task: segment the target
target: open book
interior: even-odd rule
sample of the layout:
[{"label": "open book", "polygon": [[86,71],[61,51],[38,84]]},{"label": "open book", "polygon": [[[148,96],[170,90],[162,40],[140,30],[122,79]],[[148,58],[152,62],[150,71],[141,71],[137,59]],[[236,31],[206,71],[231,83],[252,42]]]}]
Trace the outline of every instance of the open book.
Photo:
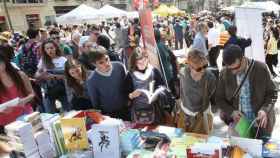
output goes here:
[{"label": "open book", "polygon": [[4,103],[0,104],[0,111],[3,111],[9,107],[13,107],[18,105],[20,101],[20,98],[18,97],[16,98],[11,100]]},{"label": "open book", "polygon": [[158,99],[158,96],[166,89],[163,87],[161,87],[157,89],[153,92],[149,91],[145,89],[139,89],[137,90],[143,93],[141,94],[144,94],[148,99],[148,103],[150,104]]}]

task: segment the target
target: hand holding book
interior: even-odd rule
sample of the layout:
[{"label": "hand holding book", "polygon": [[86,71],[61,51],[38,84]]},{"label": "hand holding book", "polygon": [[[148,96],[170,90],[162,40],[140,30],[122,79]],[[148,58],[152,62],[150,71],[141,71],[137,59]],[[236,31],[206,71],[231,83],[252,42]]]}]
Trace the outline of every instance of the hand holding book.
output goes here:
[{"label": "hand holding book", "polygon": [[13,107],[18,106],[20,102],[20,98],[18,97],[16,98],[11,100],[4,103],[0,104],[0,112],[9,112],[6,110],[11,110],[12,108]]},{"label": "hand holding book", "polygon": [[129,98],[132,99],[139,97],[141,94],[141,90],[140,92],[137,88],[136,90],[129,94]]}]

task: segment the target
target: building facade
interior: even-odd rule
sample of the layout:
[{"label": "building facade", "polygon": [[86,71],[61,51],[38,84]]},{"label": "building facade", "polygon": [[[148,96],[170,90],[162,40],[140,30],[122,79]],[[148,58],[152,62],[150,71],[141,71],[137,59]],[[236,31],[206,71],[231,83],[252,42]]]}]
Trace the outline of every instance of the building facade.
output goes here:
[{"label": "building facade", "polygon": [[[34,26],[38,28],[42,27],[46,24],[53,23],[55,22],[55,17],[62,15],[70,11],[78,6],[83,3],[87,5],[91,6],[95,8],[99,8],[105,5],[105,4],[109,4],[115,7],[126,10],[131,10],[128,0],[6,0],[8,14],[9,14],[13,29],[16,31],[25,31],[30,26]],[[5,9],[3,0],[0,0],[0,32],[6,30],[10,28],[8,22],[7,13]]]}]

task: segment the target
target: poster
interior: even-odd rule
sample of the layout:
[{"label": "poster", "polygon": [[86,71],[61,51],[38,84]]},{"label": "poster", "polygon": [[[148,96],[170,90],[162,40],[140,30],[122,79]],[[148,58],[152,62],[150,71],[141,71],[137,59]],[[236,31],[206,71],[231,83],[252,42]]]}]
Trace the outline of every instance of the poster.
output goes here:
[{"label": "poster", "polygon": [[236,7],[238,8],[235,8],[235,15],[237,30],[237,35],[243,37],[252,39],[252,44],[251,46],[246,48],[245,52],[245,56],[265,63],[265,57],[264,44],[263,33],[262,16],[262,12],[265,10],[253,8],[240,7]]},{"label": "poster", "polygon": [[120,146],[120,141],[119,130],[118,125],[109,125],[96,124],[92,125],[92,131],[90,132],[90,136],[89,136],[92,141],[94,154],[94,158],[119,158],[121,157]]},{"label": "poster", "polygon": [[140,10],[139,9],[139,14],[141,26],[141,32],[144,46],[148,54],[149,60],[151,65],[152,65],[160,70],[161,70],[159,62],[157,46],[155,39],[153,26],[152,17],[152,11],[149,9],[145,8]]}]

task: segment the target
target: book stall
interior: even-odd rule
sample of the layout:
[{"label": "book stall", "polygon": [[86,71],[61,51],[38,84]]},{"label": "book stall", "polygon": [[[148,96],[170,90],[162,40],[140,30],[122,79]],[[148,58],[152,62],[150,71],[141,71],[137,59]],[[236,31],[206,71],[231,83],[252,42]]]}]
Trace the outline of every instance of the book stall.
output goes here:
[{"label": "book stall", "polygon": [[27,116],[23,116],[16,121],[5,126],[5,135],[1,135],[0,140],[10,147],[12,152],[8,155],[0,155],[0,157],[25,158],[126,158],[218,158],[241,158],[280,157],[280,141],[274,140],[269,140],[265,143],[261,140],[236,137],[224,138],[213,136],[202,135],[191,133],[185,133],[182,129],[164,126],[143,126],[130,122],[126,122],[118,119],[102,116],[99,112],[93,111],[72,111],[63,116],[56,114],[48,114],[35,112]]}]

